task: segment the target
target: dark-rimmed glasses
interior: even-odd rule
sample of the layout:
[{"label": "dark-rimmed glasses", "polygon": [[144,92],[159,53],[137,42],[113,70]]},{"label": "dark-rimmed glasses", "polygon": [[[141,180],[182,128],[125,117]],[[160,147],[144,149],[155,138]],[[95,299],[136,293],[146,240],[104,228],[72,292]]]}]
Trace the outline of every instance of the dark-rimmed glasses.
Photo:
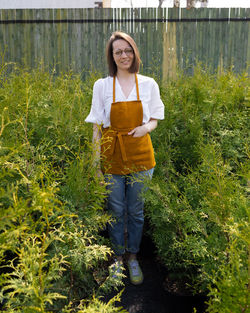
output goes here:
[{"label": "dark-rimmed glasses", "polygon": [[120,49],[113,52],[114,55],[118,57],[121,57],[124,51],[126,55],[126,56],[130,56],[134,54],[132,53],[134,53],[132,48],[127,48],[123,50]]}]

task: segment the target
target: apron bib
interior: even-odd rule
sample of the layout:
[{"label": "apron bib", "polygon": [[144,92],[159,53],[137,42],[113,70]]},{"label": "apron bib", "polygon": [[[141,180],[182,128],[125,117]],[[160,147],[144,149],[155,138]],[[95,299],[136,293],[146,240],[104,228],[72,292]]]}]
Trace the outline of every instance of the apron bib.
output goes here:
[{"label": "apron bib", "polygon": [[148,133],[141,137],[134,137],[127,134],[134,128],[142,125],[143,117],[143,108],[139,96],[139,92],[137,76],[135,73],[137,100],[133,101],[129,101],[115,102],[115,76],[113,79],[113,102],[111,106],[110,121],[111,126],[103,129],[101,149],[101,164],[103,173],[108,174],[117,174],[122,175],[140,171],[149,170],[155,166],[155,161],[153,148],[150,136]]}]

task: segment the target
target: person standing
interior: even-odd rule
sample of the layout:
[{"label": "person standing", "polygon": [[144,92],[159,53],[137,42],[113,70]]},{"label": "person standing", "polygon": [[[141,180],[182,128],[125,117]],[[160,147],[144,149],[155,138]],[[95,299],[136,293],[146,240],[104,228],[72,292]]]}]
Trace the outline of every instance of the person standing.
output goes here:
[{"label": "person standing", "polygon": [[[108,210],[114,218],[113,222],[108,226],[109,234],[115,255],[115,268],[118,273],[122,271],[123,265],[123,257],[126,249],[129,253],[128,266],[131,283],[137,285],[143,283],[143,274],[137,259],[143,231],[144,217],[143,209],[144,203],[141,193],[144,187],[144,179],[152,177],[155,165],[154,151],[149,133],[157,127],[158,120],[164,119],[164,105],[161,99],[158,85],[153,78],[138,74],[141,60],[138,48],[133,38],[124,32],[115,31],[108,41],[106,50],[109,76],[98,80],[94,83],[91,110],[85,121],[93,124],[93,141],[95,148],[95,157],[98,175],[104,175],[108,188],[107,204]],[[125,242],[124,234],[125,224],[127,228],[127,242]]]}]

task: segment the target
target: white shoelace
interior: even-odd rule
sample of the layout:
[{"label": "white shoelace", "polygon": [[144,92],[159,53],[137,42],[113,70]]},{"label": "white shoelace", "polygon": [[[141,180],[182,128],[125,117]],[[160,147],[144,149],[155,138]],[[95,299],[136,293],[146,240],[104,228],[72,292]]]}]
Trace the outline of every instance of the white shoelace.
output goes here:
[{"label": "white shoelace", "polygon": [[130,267],[131,267],[132,275],[135,276],[139,276],[140,272],[139,269],[139,265],[137,260],[131,260],[133,261],[129,261]]}]

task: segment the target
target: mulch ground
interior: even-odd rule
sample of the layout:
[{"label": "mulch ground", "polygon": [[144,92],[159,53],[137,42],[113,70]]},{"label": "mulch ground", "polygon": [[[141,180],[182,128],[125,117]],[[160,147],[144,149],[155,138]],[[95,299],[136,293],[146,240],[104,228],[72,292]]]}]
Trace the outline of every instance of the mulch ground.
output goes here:
[{"label": "mulch ground", "polygon": [[[124,281],[125,286],[121,289],[125,288],[122,295],[121,302],[117,303],[117,306],[121,306],[130,313],[193,313],[195,308],[197,313],[205,313],[205,297],[200,296],[182,295],[172,293],[166,290],[166,280],[167,274],[166,270],[156,262],[152,244],[145,237],[142,242],[141,251],[138,256],[138,259],[144,275],[144,283],[138,286],[135,286],[130,283],[128,276],[128,269],[125,273],[127,277]],[[115,292],[107,296],[107,300],[114,296],[118,292]]]}]

